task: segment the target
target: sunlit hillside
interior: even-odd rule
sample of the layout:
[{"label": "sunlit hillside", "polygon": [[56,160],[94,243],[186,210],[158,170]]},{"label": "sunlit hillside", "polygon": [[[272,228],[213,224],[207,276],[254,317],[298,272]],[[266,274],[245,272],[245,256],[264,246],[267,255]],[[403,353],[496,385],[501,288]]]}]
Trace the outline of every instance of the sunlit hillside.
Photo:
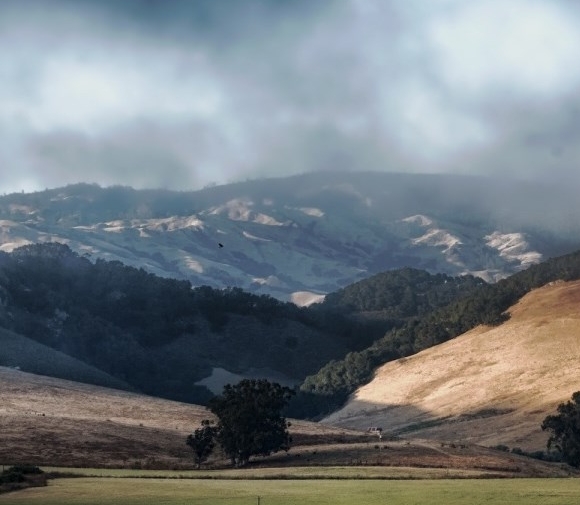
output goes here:
[{"label": "sunlit hillside", "polygon": [[[0,366],[0,430],[2,437],[0,448],[0,464],[24,463],[64,467],[163,469],[185,470],[194,468],[192,451],[185,444],[186,436],[200,425],[200,421],[212,415],[202,407],[122,391],[30,374]],[[276,475],[290,475],[301,467],[302,475],[336,475],[337,467],[372,467],[371,471],[376,477],[431,478],[444,476],[475,477],[568,476],[575,473],[573,469],[474,445],[453,446],[435,441],[416,440],[384,441],[378,446],[376,435],[305,421],[291,420],[290,432],[293,440],[290,451],[252,459],[249,466]],[[206,464],[206,469],[230,468],[230,460],[217,450]]]},{"label": "sunlit hillside", "polygon": [[381,426],[389,433],[445,440],[479,443],[490,446],[500,444],[527,449],[544,449],[547,435],[539,428],[546,415],[554,412],[558,404],[569,399],[572,393],[580,389],[580,282],[557,282],[533,291],[510,309],[511,319],[498,327],[479,327],[457,338],[404,359],[388,363],[377,370],[372,381],[358,390],[344,407],[323,421],[332,425],[355,428]]}]

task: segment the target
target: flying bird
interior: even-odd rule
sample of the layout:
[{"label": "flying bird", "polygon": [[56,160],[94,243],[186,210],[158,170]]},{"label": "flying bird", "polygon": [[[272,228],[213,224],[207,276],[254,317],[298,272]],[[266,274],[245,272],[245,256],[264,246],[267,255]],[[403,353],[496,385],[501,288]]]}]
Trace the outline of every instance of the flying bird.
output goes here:
[{"label": "flying bird", "polygon": [[223,248],[224,247],[222,243],[218,243],[219,248]]}]

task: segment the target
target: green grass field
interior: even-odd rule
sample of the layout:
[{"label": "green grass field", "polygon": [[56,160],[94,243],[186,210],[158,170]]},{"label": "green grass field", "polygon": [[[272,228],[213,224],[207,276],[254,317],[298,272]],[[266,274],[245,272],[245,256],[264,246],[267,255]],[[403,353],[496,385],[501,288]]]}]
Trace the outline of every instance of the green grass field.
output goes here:
[{"label": "green grass field", "polygon": [[404,505],[412,504],[449,505],[488,505],[492,504],[529,505],[566,505],[580,503],[580,479],[521,479],[389,480],[237,480],[122,478],[82,478],[52,480],[46,488],[33,488],[0,496],[0,505],[102,505],[106,504],[125,505],[274,505]]}]

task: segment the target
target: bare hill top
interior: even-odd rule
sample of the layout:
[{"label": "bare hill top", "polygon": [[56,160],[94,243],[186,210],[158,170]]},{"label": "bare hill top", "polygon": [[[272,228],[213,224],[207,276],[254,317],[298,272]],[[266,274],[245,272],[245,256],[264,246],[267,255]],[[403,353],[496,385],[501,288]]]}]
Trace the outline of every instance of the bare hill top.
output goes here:
[{"label": "bare hill top", "polygon": [[511,319],[499,327],[479,327],[455,339],[407,358],[388,363],[378,369],[373,380],[355,393],[345,407],[326,418],[323,422],[337,426],[362,429],[372,426],[382,426],[387,432],[444,440],[476,443],[490,446],[500,444],[527,449],[544,449],[547,437],[540,427],[545,416],[554,412],[558,404],[569,399],[574,391],[580,390],[580,282],[557,282],[531,292],[510,309]]}]

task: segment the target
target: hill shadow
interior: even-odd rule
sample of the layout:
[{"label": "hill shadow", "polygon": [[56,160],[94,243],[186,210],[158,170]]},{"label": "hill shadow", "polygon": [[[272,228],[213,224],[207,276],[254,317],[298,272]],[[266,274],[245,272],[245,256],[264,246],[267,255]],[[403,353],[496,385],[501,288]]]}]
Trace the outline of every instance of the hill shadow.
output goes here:
[{"label": "hill shadow", "polygon": [[[541,432],[539,421],[530,419],[523,420],[523,413],[516,409],[490,405],[483,408],[445,416],[437,415],[432,412],[409,404],[395,405],[358,401],[356,400],[322,420],[321,424],[337,427],[366,431],[374,427],[381,428],[382,439],[411,438],[425,438],[444,441],[468,441],[477,443],[482,440],[503,436],[499,431],[506,431],[505,436],[514,440],[523,439],[529,431]],[[523,427],[519,435],[516,428],[519,422]]]},{"label": "hill shadow", "polygon": [[84,362],[24,336],[0,327],[0,366],[35,374],[42,375],[121,390],[134,391],[134,388],[125,382],[102,371]]}]

